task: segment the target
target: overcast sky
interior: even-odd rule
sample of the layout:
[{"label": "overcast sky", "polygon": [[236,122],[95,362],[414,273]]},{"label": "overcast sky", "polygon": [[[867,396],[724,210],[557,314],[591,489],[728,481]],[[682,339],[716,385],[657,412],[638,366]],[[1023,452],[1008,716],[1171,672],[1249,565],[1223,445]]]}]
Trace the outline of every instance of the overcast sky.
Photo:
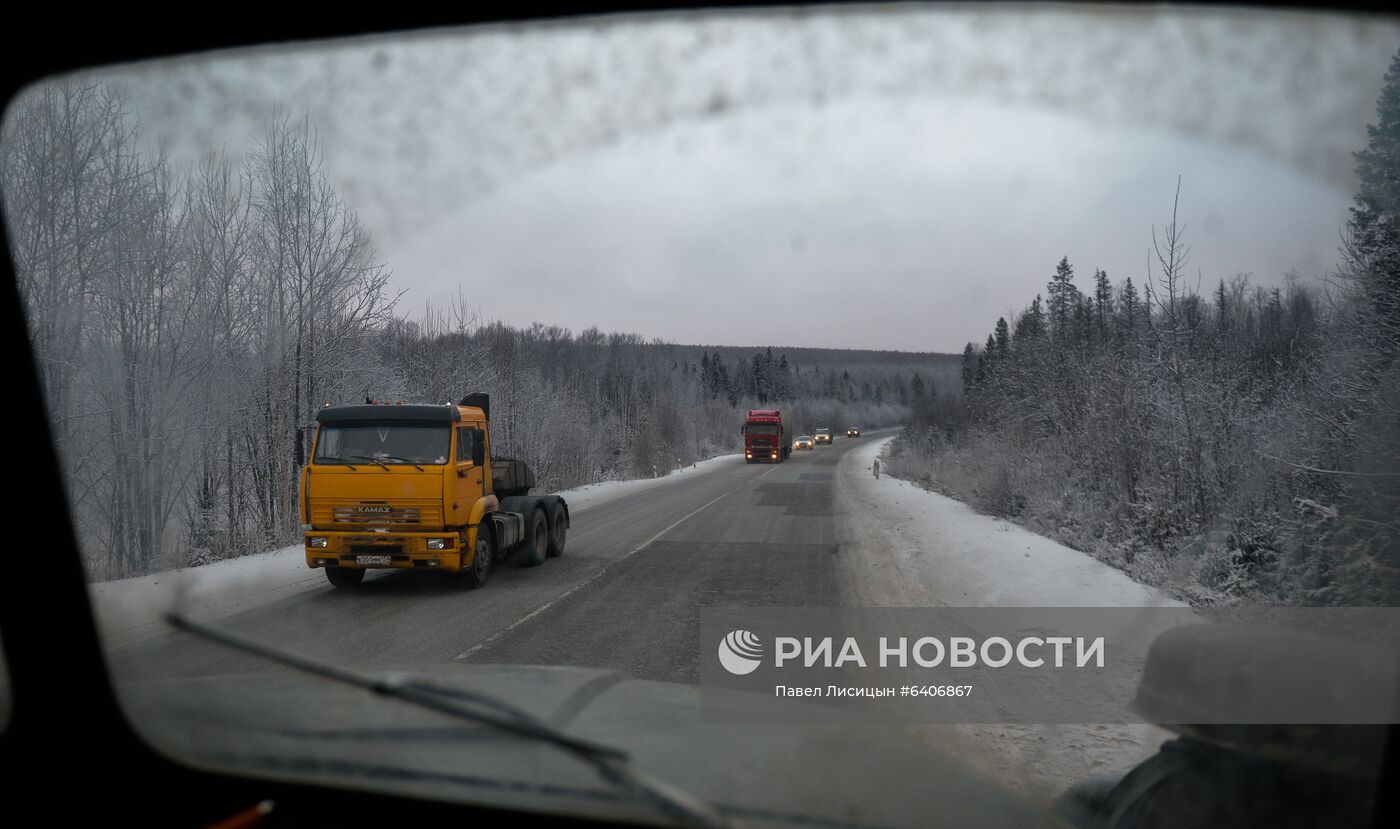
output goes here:
[{"label": "overcast sky", "polygon": [[1193,270],[1205,290],[1237,272],[1276,285],[1289,270],[1314,280],[1331,266],[1353,188],[1350,151],[1361,147],[1385,69],[1400,40],[1396,23],[1281,13],[1054,8],[926,9],[617,18],[555,26],[499,27],[117,69],[150,138],[164,141],[179,164],[212,147],[244,154],[274,106],[309,114],[324,138],[327,170],[368,225],[410,313],[460,291],[488,319],[631,331],[682,343],[820,346],[957,351],[1042,291],[1060,256],[1069,255],[1085,288],[1096,266],[1140,284],[1147,274],[1152,228],[1168,221],[1178,174]]}]

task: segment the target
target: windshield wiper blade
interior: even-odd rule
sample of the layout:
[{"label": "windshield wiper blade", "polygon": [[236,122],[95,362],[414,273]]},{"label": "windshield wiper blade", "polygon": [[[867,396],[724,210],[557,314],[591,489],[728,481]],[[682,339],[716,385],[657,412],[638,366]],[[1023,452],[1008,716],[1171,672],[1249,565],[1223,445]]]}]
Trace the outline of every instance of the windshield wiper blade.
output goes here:
[{"label": "windshield wiper blade", "polygon": [[420,471],[424,471],[424,468],[417,463],[407,458],[390,455],[385,455],[384,457],[388,459],[412,465]]},{"label": "windshield wiper blade", "polygon": [[[683,825],[702,827],[732,827],[731,822],[703,800],[670,784],[642,774],[631,766],[627,752],[615,747],[574,736],[526,712],[487,694],[459,689],[448,689],[421,682],[405,674],[365,675],[277,648],[218,627],[195,621],[178,612],[168,612],[164,618],[173,627],[298,670],[471,722],[485,725],[557,746],[590,763],[605,780],[646,800]],[[504,716],[454,705],[450,701],[453,697],[502,712]]]},{"label": "windshield wiper blade", "polygon": [[378,458],[370,456],[357,455],[353,455],[349,457],[371,462],[376,464],[388,471],[389,469],[388,465]]}]

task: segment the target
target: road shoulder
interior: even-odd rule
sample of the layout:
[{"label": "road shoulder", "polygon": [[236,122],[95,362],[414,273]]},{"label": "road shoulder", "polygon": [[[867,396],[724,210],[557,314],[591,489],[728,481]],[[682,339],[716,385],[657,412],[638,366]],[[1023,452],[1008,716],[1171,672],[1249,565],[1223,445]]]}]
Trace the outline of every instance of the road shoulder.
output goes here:
[{"label": "road shoulder", "polygon": [[860,569],[853,573],[853,583],[863,583],[861,599],[887,598],[882,604],[928,606],[1077,607],[1186,607],[1157,589],[1137,583],[1122,572],[1088,555],[1001,519],[976,513],[967,505],[885,474],[876,479],[871,467],[893,439],[887,436],[851,452],[842,459],[837,476],[837,502],[843,507],[843,543]]},{"label": "road shoulder", "polygon": [[[834,480],[838,517],[837,527],[851,605],[877,607],[978,606],[1027,607],[1164,607],[1185,605],[1095,559],[1000,519],[979,514],[964,504],[886,475],[875,478],[873,467],[893,438],[873,440],[843,457]],[[1153,725],[1080,724],[1025,725],[1019,724],[912,725],[913,732],[940,750],[954,752],[1005,784],[1044,800],[1055,797],[1073,782],[1104,772],[1125,770],[1151,756],[1172,733]]]}]

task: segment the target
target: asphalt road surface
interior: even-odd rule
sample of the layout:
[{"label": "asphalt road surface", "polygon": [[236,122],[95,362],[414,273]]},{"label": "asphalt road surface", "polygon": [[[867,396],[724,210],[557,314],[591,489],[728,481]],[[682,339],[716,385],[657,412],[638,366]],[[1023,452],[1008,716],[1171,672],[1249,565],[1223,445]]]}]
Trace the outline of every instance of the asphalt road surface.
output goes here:
[{"label": "asphalt road surface", "polygon": [[[575,512],[565,555],[529,569],[513,561],[499,563],[484,589],[468,590],[454,574],[413,571],[373,571],[357,590],[336,590],[326,584],[218,620],[216,625],[282,649],[372,673],[400,668],[430,675],[433,667],[449,664],[538,664],[610,669],[635,678],[697,684],[702,658],[714,658],[711,647],[700,653],[697,631],[701,607],[875,606],[920,603],[887,582],[911,579],[910,574],[875,576],[869,555],[840,543],[860,530],[836,498],[835,476],[842,457],[889,430],[796,453],[783,464],[745,464],[740,459]],[[1146,726],[1008,726],[991,724],[911,727],[932,746],[965,759],[1011,786],[1056,793],[1071,782],[1106,768],[1126,768],[1151,753],[1166,735]],[[109,662],[118,681],[285,670],[281,665],[179,631],[109,648]]]},{"label": "asphalt road surface", "polygon": [[[530,569],[510,560],[498,564],[483,590],[467,590],[453,574],[400,571],[373,572],[357,590],[336,590],[327,585],[219,620],[218,625],[267,643],[344,666],[371,669],[429,666],[446,662],[573,665],[617,670],[637,678],[689,683],[699,682],[698,610],[707,606],[834,606],[858,604],[841,563],[833,480],[841,456],[873,436],[855,439],[838,436],[833,445],[797,452],[784,464],[746,464],[739,460],[706,474],[686,477],[575,513],[564,556]],[[117,679],[195,676],[281,669],[263,659],[182,633],[171,633],[109,650],[111,664]]]}]

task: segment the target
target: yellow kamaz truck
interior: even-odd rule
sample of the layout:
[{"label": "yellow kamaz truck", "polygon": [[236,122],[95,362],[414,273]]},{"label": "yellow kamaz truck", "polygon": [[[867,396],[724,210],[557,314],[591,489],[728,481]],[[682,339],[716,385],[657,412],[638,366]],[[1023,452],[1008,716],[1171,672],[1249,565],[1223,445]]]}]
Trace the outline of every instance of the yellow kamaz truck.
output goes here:
[{"label": "yellow kamaz truck", "polygon": [[455,405],[369,402],[363,405],[328,406],[318,411],[310,462],[303,467],[300,493],[307,565],[322,569],[335,587],[358,586],[368,569],[433,569],[459,573],[469,588],[484,585],[495,563],[516,552],[529,567],[563,553],[570,521],[567,503],[558,495],[530,495],[535,479],[525,462],[491,455],[488,394],[471,394]]}]

